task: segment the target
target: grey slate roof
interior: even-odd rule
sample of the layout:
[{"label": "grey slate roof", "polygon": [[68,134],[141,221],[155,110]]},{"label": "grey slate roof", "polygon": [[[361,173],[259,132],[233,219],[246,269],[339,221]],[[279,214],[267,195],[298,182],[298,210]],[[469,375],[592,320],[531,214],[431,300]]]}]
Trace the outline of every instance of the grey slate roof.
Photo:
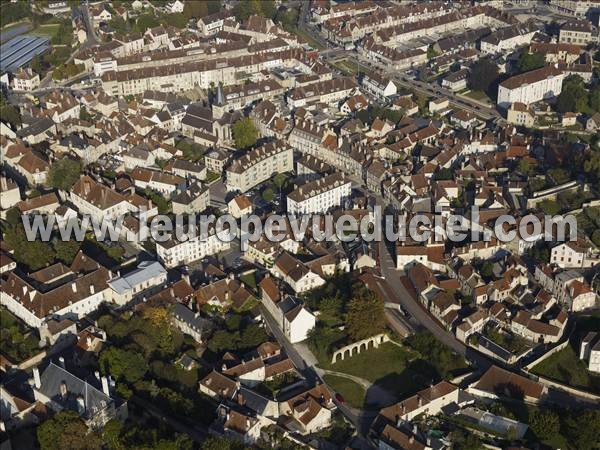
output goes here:
[{"label": "grey slate roof", "polygon": [[[114,400],[92,385],[70,373],[65,369],[51,362],[50,364],[40,376],[41,384],[39,390],[41,393],[64,408],[78,412],[83,417],[88,419],[94,416],[107,407],[114,403]],[[65,396],[61,395],[61,384],[65,382],[67,393]],[[83,399],[83,410],[78,399],[78,398]]]}]

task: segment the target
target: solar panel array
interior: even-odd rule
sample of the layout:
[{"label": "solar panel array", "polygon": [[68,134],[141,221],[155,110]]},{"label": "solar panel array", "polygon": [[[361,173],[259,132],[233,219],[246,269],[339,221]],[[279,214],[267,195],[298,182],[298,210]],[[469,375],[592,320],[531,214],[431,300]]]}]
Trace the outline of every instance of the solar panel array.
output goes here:
[{"label": "solar panel array", "polygon": [[49,41],[47,37],[27,36],[23,35],[12,39],[5,44],[0,46],[0,71],[6,71],[13,72],[29,63],[33,57],[46,51],[49,47]]}]

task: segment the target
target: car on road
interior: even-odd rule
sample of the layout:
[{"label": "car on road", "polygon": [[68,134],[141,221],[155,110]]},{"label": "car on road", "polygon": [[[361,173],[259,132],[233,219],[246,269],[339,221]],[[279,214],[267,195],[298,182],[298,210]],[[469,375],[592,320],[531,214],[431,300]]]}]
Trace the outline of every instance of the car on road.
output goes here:
[{"label": "car on road", "polygon": [[336,393],[335,396],[336,401],[341,404],[343,404],[345,403],[345,399],[344,398],[340,393]]}]

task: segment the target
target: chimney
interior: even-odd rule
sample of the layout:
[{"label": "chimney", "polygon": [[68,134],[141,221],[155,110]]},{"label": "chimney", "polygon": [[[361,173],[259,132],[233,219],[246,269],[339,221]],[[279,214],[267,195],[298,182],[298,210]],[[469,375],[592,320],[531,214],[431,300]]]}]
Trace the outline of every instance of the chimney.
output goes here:
[{"label": "chimney", "polygon": [[250,418],[246,418],[246,427],[248,430],[251,426],[251,423]]},{"label": "chimney", "polygon": [[238,392],[237,399],[239,405],[243,406],[245,403],[245,399],[242,393],[240,392]]},{"label": "chimney", "polygon": [[25,285],[23,287],[22,285],[22,290],[24,297],[27,293],[27,286]]},{"label": "chimney", "polygon": [[110,396],[109,386],[107,377],[103,376],[102,378],[101,376],[102,387],[102,391],[103,391],[105,395]]},{"label": "chimney", "polygon": [[71,285],[73,292],[76,293],[77,291],[77,287],[75,282],[74,281]]},{"label": "chimney", "polygon": [[41,386],[41,382],[39,370],[37,366],[33,368],[34,384],[37,389],[39,389]]},{"label": "chimney", "polygon": [[96,379],[99,380],[100,380],[100,373],[99,371],[95,371],[94,374]]},{"label": "chimney", "polygon": [[60,356],[58,360],[59,362],[59,364],[64,370],[65,366],[65,361],[63,356]]},{"label": "chimney", "polygon": [[415,440],[413,435],[411,435],[409,439],[409,443],[412,444],[413,444]]},{"label": "chimney", "polygon": [[91,347],[92,343],[92,341],[91,337],[88,336],[86,339],[86,343],[87,347]]},{"label": "chimney", "polygon": [[62,381],[59,387],[59,390],[61,397],[66,397],[68,393],[66,382]]},{"label": "chimney", "polygon": [[227,369],[227,367],[225,363],[223,363],[222,366],[222,371],[226,371]]},{"label": "chimney", "polygon": [[95,293],[95,288],[93,284],[91,284],[89,288],[91,296],[92,295],[96,294]]}]

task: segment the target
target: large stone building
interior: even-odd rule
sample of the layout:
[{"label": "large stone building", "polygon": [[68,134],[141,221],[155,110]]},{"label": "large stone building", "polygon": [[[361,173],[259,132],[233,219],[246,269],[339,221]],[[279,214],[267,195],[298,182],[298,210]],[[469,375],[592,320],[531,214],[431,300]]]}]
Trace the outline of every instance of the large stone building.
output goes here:
[{"label": "large stone building", "polygon": [[226,169],[226,183],[228,191],[236,191],[245,192],[257,185],[271,178],[274,174],[288,172],[293,170],[293,149],[289,146],[281,141],[272,141],[250,151],[241,157],[234,160],[230,166]]},{"label": "large stone building", "polygon": [[497,101],[498,105],[504,108],[509,108],[512,103],[519,102],[528,105],[541,100],[554,98],[560,94],[562,89],[562,84],[565,77],[561,70],[553,66],[547,66],[542,68],[520,74],[512,77],[500,83],[498,90],[498,97]]}]

